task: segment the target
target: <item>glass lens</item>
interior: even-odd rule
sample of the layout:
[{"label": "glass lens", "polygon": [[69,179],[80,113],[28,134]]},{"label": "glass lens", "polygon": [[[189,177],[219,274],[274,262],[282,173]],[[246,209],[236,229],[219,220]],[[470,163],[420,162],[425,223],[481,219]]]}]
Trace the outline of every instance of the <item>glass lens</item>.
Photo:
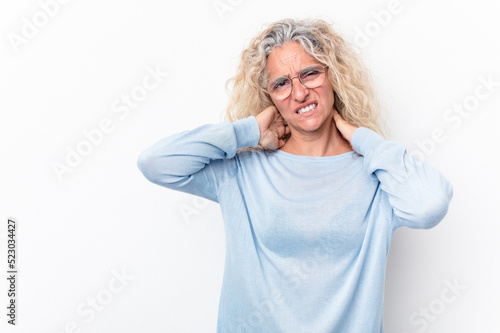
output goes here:
[{"label": "glass lens", "polygon": [[[305,87],[310,88],[315,88],[321,85],[325,80],[326,76],[325,72],[325,68],[321,65],[312,65],[305,68],[299,72],[298,77],[300,81]],[[275,99],[283,99],[287,98],[290,94],[292,90],[292,83],[291,79],[285,76],[271,79],[268,83],[266,88],[268,93]]]},{"label": "glass lens", "polygon": [[310,66],[302,70],[299,74],[300,81],[308,88],[315,88],[321,85],[324,81],[326,76],[325,75],[325,70],[323,66],[317,65],[315,66]]},{"label": "glass lens", "polygon": [[291,82],[289,78],[282,76],[284,77],[279,77],[271,80],[268,84],[267,89],[268,92],[277,98],[281,98],[282,96],[287,97],[291,90]]}]

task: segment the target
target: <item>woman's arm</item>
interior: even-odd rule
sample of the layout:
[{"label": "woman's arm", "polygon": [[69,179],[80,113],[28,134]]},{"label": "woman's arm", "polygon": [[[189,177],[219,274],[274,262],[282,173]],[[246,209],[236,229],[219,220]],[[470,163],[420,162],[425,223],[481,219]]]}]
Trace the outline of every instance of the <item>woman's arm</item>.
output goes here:
[{"label": "woman's arm", "polygon": [[238,148],[258,145],[260,135],[259,126],[254,116],[232,122],[226,121],[216,124],[204,125],[194,129],[175,134],[163,139],[144,151],[139,155],[137,163],[140,170],[147,179],[154,183],[168,188],[185,192],[206,198],[213,201],[218,202],[218,195],[220,187],[236,173],[236,166],[233,158]]},{"label": "woman's arm", "polygon": [[205,125],[189,131],[185,131],[165,138],[140,154],[137,165],[146,178],[152,182],[168,188],[194,194],[218,202],[218,193],[222,186],[235,175],[237,171],[234,159],[237,149],[246,147],[259,145],[264,148],[275,149],[285,144],[280,138],[289,132],[289,128],[285,126],[283,119],[275,107],[271,105],[256,116],[252,116],[232,122],[226,121],[217,124]]},{"label": "woman's arm", "polygon": [[404,226],[412,228],[431,228],[438,224],[446,215],[453,192],[452,186],[439,171],[408,154],[404,145],[396,142],[385,140],[376,133],[366,128],[358,128],[346,122],[337,114],[334,119],[339,130],[346,139],[350,141],[355,151],[364,157],[364,167],[370,173],[374,173],[380,182],[381,189],[387,194],[394,213],[397,218],[395,227]]}]

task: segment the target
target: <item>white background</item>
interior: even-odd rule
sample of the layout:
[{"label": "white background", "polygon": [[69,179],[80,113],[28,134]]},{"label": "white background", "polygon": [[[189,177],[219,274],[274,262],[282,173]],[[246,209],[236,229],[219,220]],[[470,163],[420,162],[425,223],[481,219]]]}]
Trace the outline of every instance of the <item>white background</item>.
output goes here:
[{"label": "white background", "polygon": [[[333,22],[359,49],[374,75],[389,116],[390,139],[406,143],[410,152],[420,151],[427,162],[436,167],[454,184],[454,196],[447,217],[433,230],[397,229],[388,258],[385,305],[385,328],[387,333],[498,332],[500,325],[500,241],[498,154],[500,97],[499,3],[490,0],[460,1],[401,0],[391,16],[375,15],[388,8],[391,1],[270,1],[254,0],[156,1],[150,0],[68,1],[47,17],[38,1],[19,0],[0,4],[0,79],[1,141],[0,230],[1,266],[0,295],[2,332],[56,333],[67,332],[215,332],[224,258],[224,230],[218,205],[151,184],[140,173],[135,164],[138,153],[165,136],[206,123],[219,123],[227,102],[224,83],[234,72],[241,51],[264,25],[281,18],[319,17]],[[7,325],[6,228],[8,216],[18,219],[18,275],[17,326]],[[123,95],[139,90],[149,68],[169,73],[126,117],[112,111]],[[68,149],[85,148],[83,132],[95,129],[107,118],[113,128],[88,149],[86,155],[58,180],[53,163],[66,164]],[[468,102],[470,110],[459,116],[446,110]],[[482,84],[481,78],[498,82],[488,91]],[[30,37],[26,21],[39,25]],[[441,132],[437,143],[428,143],[436,130]],[[218,13],[216,3],[226,4],[230,9]],[[26,38],[17,44],[13,42],[14,34],[23,39],[23,28]],[[92,298],[97,299],[99,312],[91,307]],[[125,274],[125,281],[116,280],[116,275]],[[363,39],[360,30],[371,35]],[[443,118],[454,115],[454,122]],[[474,96],[479,88],[481,100]],[[451,291],[449,285],[460,285]]]}]

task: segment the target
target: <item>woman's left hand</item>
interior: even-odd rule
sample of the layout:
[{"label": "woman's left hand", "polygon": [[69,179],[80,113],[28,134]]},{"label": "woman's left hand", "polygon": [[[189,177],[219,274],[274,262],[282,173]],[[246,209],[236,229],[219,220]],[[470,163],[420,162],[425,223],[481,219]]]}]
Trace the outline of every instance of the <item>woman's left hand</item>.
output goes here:
[{"label": "woman's left hand", "polygon": [[335,123],[336,126],[341,134],[344,138],[346,140],[351,144],[351,138],[355,131],[355,130],[359,128],[349,123],[342,118],[335,108],[333,111],[333,119]]}]

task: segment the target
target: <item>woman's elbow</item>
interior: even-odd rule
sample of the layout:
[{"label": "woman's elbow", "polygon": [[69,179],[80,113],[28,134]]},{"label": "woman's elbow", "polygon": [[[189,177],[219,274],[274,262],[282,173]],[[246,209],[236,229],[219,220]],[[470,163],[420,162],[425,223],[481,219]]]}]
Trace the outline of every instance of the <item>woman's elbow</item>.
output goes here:
[{"label": "woman's elbow", "polygon": [[154,151],[155,150],[148,149],[139,154],[137,161],[137,166],[146,179],[155,184],[169,188],[175,188],[183,185],[185,181],[189,179],[189,175],[181,175],[176,168],[176,161],[171,156],[167,156]]},{"label": "woman's elbow", "polygon": [[144,176],[145,178],[154,183],[156,182],[157,176],[157,169],[154,165],[155,163],[155,159],[148,150],[144,150],[146,151],[141,152],[138,157],[137,160],[137,165],[139,169]]},{"label": "woman's elbow", "polygon": [[441,191],[433,193],[433,195],[428,195],[420,202],[418,210],[414,214],[410,227],[421,229],[429,229],[434,227],[442,221],[447,214],[450,202],[453,195],[453,187],[448,183]]},{"label": "woman's elbow", "polygon": [[442,221],[447,214],[449,205],[449,201],[440,200],[440,201],[434,203],[425,207],[423,207],[422,211],[422,215],[419,219],[420,224],[419,228],[424,229],[429,229],[434,227]]}]

